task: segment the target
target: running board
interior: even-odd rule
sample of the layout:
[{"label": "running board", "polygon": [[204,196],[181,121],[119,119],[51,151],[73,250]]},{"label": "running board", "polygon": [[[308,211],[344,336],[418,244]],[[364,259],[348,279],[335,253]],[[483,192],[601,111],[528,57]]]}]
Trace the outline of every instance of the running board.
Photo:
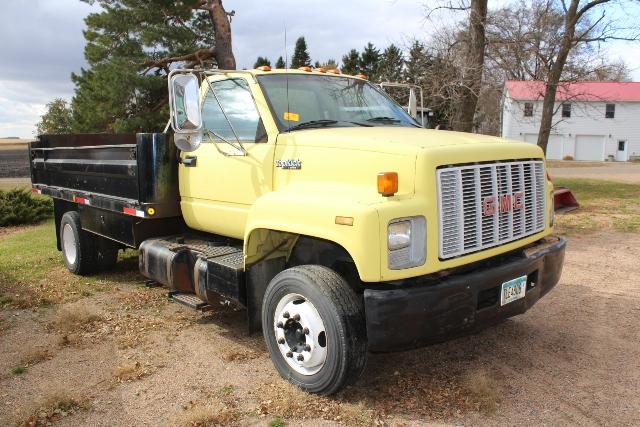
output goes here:
[{"label": "running board", "polygon": [[191,293],[173,292],[169,292],[168,295],[169,299],[183,305],[202,312],[209,311],[214,308],[206,302],[202,300],[194,294]]}]

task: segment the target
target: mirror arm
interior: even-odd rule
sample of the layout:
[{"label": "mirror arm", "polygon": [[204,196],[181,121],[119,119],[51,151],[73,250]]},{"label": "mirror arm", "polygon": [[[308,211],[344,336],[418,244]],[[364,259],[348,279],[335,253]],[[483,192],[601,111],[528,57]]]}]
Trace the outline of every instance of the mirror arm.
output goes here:
[{"label": "mirror arm", "polygon": [[[209,137],[213,142],[218,152],[223,155],[227,157],[240,157],[247,156],[248,152],[244,148],[240,149],[220,135],[212,131],[205,127],[204,130],[205,133],[209,134]],[[229,153],[222,150],[220,148],[213,137],[217,138],[231,146],[236,149],[242,153],[237,154]]]},{"label": "mirror arm", "polygon": [[[222,113],[230,127],[238,145],[238,146],[235,145],[211,131],[205,127],[206,131],[216,136],[226,143],[238,150],[241,151],[243,156],[247,156],[248,153],[242,144],[235,129],[232,124],[228,117],[213,88],[210,81],[206,76],[204,78],[207,83],[210,91],[213,95]],[[217,150],[224,154],[219,148]],[[226,155],[233,156],[227,153]],[[205,98],[206,100],[206,93]]]}]

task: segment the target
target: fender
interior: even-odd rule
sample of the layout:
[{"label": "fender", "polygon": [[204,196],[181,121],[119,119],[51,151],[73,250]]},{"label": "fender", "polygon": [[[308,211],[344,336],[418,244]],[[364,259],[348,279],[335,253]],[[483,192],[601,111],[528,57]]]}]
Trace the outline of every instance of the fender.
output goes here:
[{"label": "fender", "polygon": [[[345,249],[354,261],[361,280],[367,282],[380,281],[380,262],[379,221],[378,212],[375,205],[379,202],[379,196],[370,188],[365,189],[358,186],[346,188],[344,184],[311,183],[307,182],[288,186],[282,189],[262,196],[254,203],[249,211],[245,229],[244,244],[245,262],[246,266],[265,258],[278,249],[290,251],[299,235],[304,235],[323,239],[336,243]],[[336,216],[353,218],[353,225],[336,224]],[[281,232],[276,239],[270,231]]]}]

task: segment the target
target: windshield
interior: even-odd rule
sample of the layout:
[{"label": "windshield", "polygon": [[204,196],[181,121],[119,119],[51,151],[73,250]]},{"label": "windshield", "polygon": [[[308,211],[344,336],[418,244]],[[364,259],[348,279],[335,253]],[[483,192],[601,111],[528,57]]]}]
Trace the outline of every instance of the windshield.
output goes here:
[{"label": "windshield", "polygon": [[302,129],[316,127],[355,126],[417,126],[416,122],[399,106],[377,88],[365,81],[343,77],[316,75],[286,74],[258,75],[258,80],[274,115],[278,126],[281,131]]}]

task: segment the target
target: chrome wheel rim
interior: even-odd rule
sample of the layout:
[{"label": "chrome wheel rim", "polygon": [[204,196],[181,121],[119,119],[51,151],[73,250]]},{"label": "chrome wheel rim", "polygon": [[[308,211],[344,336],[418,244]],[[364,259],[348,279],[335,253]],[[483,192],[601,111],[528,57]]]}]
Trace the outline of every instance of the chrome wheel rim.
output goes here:
[{"label": "chrome wheel rim", "polygon": [[299,294],[292,293],[284,296],[277,305],[274,316],[273,329],[278,347],[284,359],[291,368],[296,372],[303,375],[312,375],[318,372],[325,363],[327,355],[327,340],[324,323],[315,306],[306,298]]},{"label": "chrome wheel rim", "polygon": [[69,224],[65,224],[63,228],[62,239],[62,244],[65,257],[69,264],[75,264],[77,256],[77,251],[75,243],[75,238],[74,233],[72,228]]}]

